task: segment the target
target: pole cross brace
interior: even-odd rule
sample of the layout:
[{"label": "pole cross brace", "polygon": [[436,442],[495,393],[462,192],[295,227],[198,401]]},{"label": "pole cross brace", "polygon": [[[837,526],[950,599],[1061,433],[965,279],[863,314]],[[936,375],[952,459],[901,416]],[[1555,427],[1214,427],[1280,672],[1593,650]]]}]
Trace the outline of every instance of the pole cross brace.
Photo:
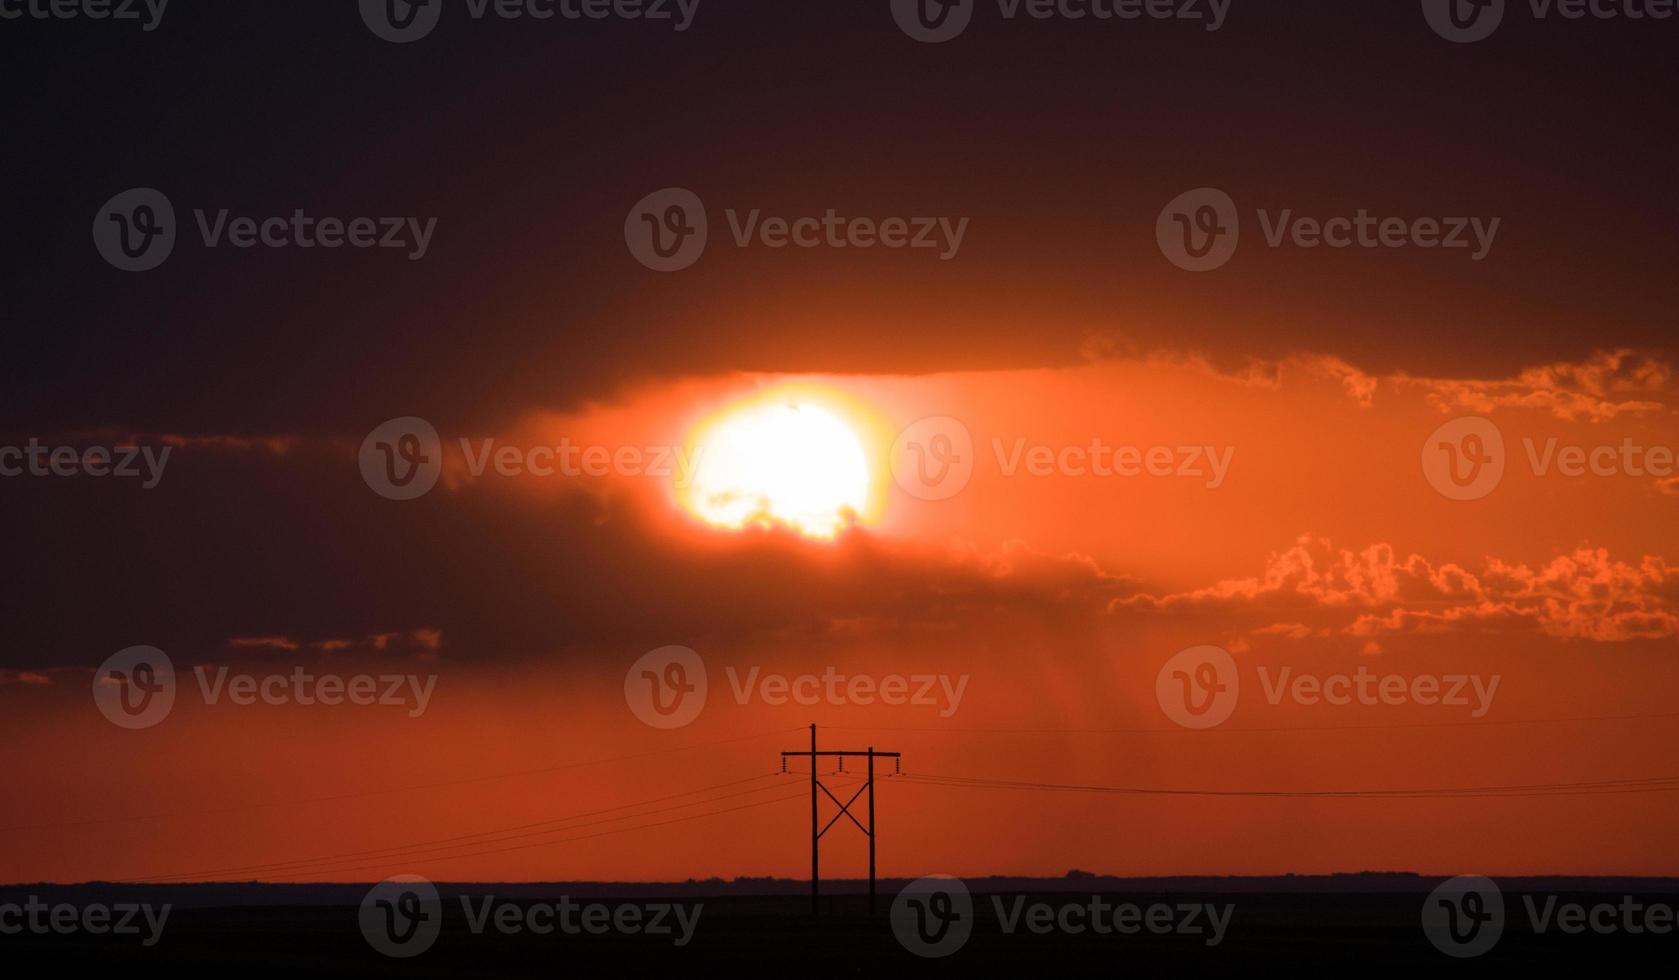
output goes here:
[{"label": "pole cross brace", "polygon": [[865,782],[847,802],[841,804],[837,797],[822,783],[818,780],[817,784],[821,789],[840,809],[822,830],[818,834],[819,838],[825,835],[828,831],[841,816],[847,817],[867,836],[872,838],[873,834],[869,828],[865,828],[849,811],[849,806],[859,798],[864,791],[872,788],[872,780]]}]

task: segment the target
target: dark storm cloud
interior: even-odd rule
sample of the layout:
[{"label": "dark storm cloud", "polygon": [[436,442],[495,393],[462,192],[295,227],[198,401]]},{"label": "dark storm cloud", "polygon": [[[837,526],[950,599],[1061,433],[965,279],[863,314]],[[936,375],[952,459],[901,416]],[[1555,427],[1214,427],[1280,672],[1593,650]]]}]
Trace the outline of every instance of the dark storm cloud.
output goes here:
[{"label": "dark storm cloud", "polygon": [[187,663],[235,657],[441,651],[451,661],[558,658],[586,649],[666,642],[673,636],[744,640],[772,633],[944,625],[964,616],[1000,612],[1063,617],[1093,615],[1134,587],[1082,557],[1042,555],[1019,545],[988,555],[906,547],[857,531],[830,548],[771,531],[703,541],[659,529],[635,500],[574,486],[536,495],[475,486],[399,504],[374,495],[356,471],[353,445],[337,440],[282,440],[283,453],[267,442],[173,438],[182,445],[158,487],[150,492],[84,476],[0,481],[0,530],[22,573],[4,596],[9,631],[0,666],[31,671],[96,664],[115,651],[136,644],[158,646]]},{"label": "dark storm cloud", "polygon": [[[534,405],[566,406],[633,380],[726,370],[904,372],[1073,362],[1089,329],[1119,328],[1139,339],[1268,357],[1308,348],[1426,377],[1491,376],[1607,346],[1664,347],[1672,333],[1673,129],[1668,100],[1672,32],[1655,25],[1511,21],[1481,45],[1452,45],[1433,35],[1413,3],[1348,4],[1340,0],[1237,4],[1216,34],[1191,24],[978,18],[960,39],[929,46],[902,36],[882,1],[715,3],[683,33],[630,22],[448,22],[420,44],[393,45],[370,36],[350,3],[227,5],[177,1],[159,29],[144,35],[86,21],[9,23],[0,46],[12,96],[0,104],[8,145],[0,190],[5,266],[31,270],[6,286],[0,419],[43,432],[128,423],[159,431],[327,433],[401,409],[449,423],[498,423]],[[766,214],[939,215],[972,220],[960,257],[947,263],[891,252],[713,247],[695,268],[664,276],[637,266],[621,240],[626,209],[652,189],[689,186],[712,211],[762,209]],[[1321,218],[1365,208],[1382,215],[1479,214],[1503,218],[1498,247],[1483,263],[1444,262],[1438,253],[1350,254],[1264,247],[1252,215],[1262,208]],[[202,248],[193,211],[244,215],[385,215],[437,220],[425,260],[372,252]],[[1219,185],[1242,206],[1250,231],[1236,262],[1212,275],[1179,274],[1154,248],[1153,223],[1163,204],[1187,188]],[[132,186],[157,186],[173,199],[185,239],[160,270],[121,274],[98,259],[87,230],[101,201]]]}]

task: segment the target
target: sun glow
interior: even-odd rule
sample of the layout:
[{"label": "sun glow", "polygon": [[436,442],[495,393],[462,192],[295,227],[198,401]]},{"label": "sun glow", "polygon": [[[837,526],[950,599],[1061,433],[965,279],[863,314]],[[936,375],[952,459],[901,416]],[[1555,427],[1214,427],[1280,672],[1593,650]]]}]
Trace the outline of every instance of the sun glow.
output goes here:
[{"label": "sun glow", "polygon": [[832,539],[851,523],[862,520],[870,509],[871,473],[863,443],[855,429],[838,414],[813,400],[790,395],[734,405],[697,430],[691,447],[697,461],[692,482],[680,495],[686,509],[708,524],[727,529],[783,525],[811,538]]}]

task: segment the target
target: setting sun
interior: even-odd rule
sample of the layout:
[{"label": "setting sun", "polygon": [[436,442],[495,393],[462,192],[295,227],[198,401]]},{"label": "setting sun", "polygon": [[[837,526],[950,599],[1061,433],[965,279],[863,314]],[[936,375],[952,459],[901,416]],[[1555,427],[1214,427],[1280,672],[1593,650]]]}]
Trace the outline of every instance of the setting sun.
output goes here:
[{"label": "setting sun", "polygon": [[692,485],[686,491],[684,502],[688,510],[708,524],[729,529],[782,524],[808,537],[830,539],[867,511],[871,476],[866,454],[857,432],[835,413],[808,400],[779,398],[726,408],[715,421],[701,426],[693,440],[696,466]]}]

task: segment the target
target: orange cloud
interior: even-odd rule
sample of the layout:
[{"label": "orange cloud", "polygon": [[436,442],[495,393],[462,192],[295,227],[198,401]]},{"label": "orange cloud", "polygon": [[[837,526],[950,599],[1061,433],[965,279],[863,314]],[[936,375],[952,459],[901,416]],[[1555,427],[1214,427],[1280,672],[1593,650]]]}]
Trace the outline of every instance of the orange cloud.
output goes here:
[{"label": "orange cloud", "polygon": [[326,654],[342,653],[346,651],[380,653],[408,650],[423,656],[434,655],[442,646],[442,630],[424,628],[415,630],[374,633],[355,640],[336,638],[307,641],[283,635],[272,635],[230,638],[226,644],[232,650],[277,653],[294,653],[306,650]]},{"label": "orange cloud", "polygon": [[1106,334],[1088,335],[1080,352],[1089,361],[1137,360],[1157,368],[1195,371],[1250,386],[1279,389],[1290,375],[1339,382],[1350,398],[1362,407],[1370,407],[1381,384],[1424,389],[1432,405],[1442,411],[1489,413],[1500,408],[1526,408],[1545,411],[1564,421],[1608,421],[1622,415],[1650,414],[1666,407],[1657,397],[1671,393],[1674,372],[1668,362],[1630,348],[1596,352],[1582,361],[1545,364],[1526,368],[1511,378],[1494,379],[1417,377],[1403,372],[1382,376],[1368,373],[1339,356],[1325,353],[1301,353],[1278,359],[1250,359],[1237,368],[1220,367],[1208,356],[1192,352],[1161,350],[1141,355],[1134,345]]},{"label": "orange cloud", "polygon": [[[1140,359],[1152,368],[1190,371],[1252,387],[1281,389],[1291,375],[1338,382],[1352,400],[1362,407],[1371,406],[1381,379],[1365,372],[1338,356],[1326,354],[1302,353],[1279,359],[1250,359],[1238,368],[1221,368],[1206,356],[1194,353],[1161,350]],[[1086,343],[1087,356],[1101,347]]]},{"label": "orange cloud", "polygon": [[1599,351],[1583,362],[1562,362],[1528,368],[1512,379],[1494,380],[1412,378],[1401,376],[1395,380],[1427,389],[1430,401],[1442,411],[1490,412],[1499,408],[1526,408],[1545,411],[1564,421],[1606,422],[1625,414],[1636,415],[1661,411],[1666,404],[1651,397],[1670,393],[1673,372],[1669,364],[1633,350]]},{"label": "orange cloud", "polygon": [[[171,433],[158,435],[156,441],[175,448],[240,452],[262,450],[281,457],[287,454],[301,441],[298,436],[281,436],[250,437],[223,435],[188,435]],[[140,441],[142,436],[130,436],[132,441]]]},{"label": "orange cloud", "polygon": [[[1385,634],[1420,634],[1462,631],[1537,631],[1554,639],[1614,642],[1679,636],[1679,617],[1672,604],[1679,595],[1679,573],[1668,568],[1663,558],[1647,557],[1636,563],[1614,560],[1606,549],[1581,547],[1536,569],[1490,557],[1477,574],[1451,563],[1437,565],[1417,554],[1399,560],[1391,544],[1376,544],[1357,551],[1335,548],[1328,540],[1307,536],[1270,557],[1261,576],[1223,581],[1207,588],[1161,596],[1145,594],[1115,601],[1114,607],[1171,612],[1250,609],[1268,613],[1281,606],[1306,611],[1353,610],[1357,616],[1336,626],[1340,633],[1367,638]],[[1302,623],[1274,623],[1251,632],[1297,640],[1323,636],[1327,628]]]},{"label": "orange cloud", "polygon": [[1362,616],[1348,631],[1360,636],[1384,632],[1435,631],[1454,628],[1529,627],[1556,639],[1614,642],[1679,636],[1679,619],[1670,603],[1679,584],[1679,576],[1661,558],[1646,557],[1636,564],[1613,560],[1606,550],[1582,547],[1537,569],[1490,559],[1474,594],[1468,601],[1434,610],[1395,609],[1386,616]]}]

